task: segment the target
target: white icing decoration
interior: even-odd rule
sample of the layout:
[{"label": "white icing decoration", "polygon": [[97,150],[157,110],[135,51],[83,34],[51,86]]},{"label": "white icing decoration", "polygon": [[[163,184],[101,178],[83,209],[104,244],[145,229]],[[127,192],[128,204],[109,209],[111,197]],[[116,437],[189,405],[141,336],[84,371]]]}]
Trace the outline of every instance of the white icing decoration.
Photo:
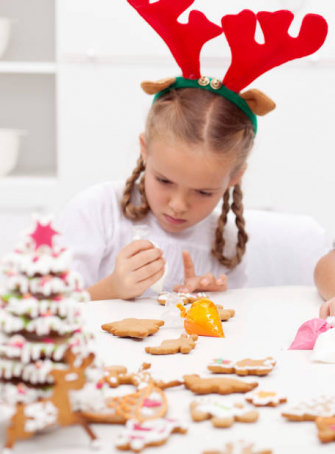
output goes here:
[{"label": "white icing decoration", "polygon": [[128,420],[124,428],[119,435],[116,442],[116,447],[130,444],[130,448],[135,451],[140,451],[149,443],[161,442],[167,439],[175,428],[180,428],[187,431],[187,427],[184,423],[174,420],[159,418],[158,419],[147,421],[140,423],[135,420]]},{"label": "white icing decoration", "polygon": [[77,373],[70,373],[65,376],[65,381],[73,381],[78,380],[79,377]]},{"label": "white icing decoration", "polygon": [[317,339],[314,346],[313,352],[311,356],[311,360],[320,362],[329,363],[335,363],[335,329],[333,328],[327,331],[320,334]]},{"label": "white icing decoration", "polygon": [[319,398],[312,399],[306,402],[302,402],[298,405],[289,409],[285,410],[285,414],[290,414],[299,416],[303,416],[305,414],[316,416],[328,417],[335,416],[335,397],[320,396]]},{"label": "white icing decoration", "polygon": [[13,378],[20,378],[26,382],[34,384],[39,384],[54,383],[53,377],[48,375],[52,370],[57,369],[65,369],[68,367],[62,363],[54,363],[49,360],[39,361],[35,363],[23,364],[21,362],[0,358],[0,378],[3,378],[7,380],[11,380]]},{"label": "white icing decoration", "polygon": [[27,250],[20,253],[15,251],[5,256],[3,262],[6,267],[14,269],[15,272],[26,274],[29,276],[33,276],[37,274],[45,275],[51,273],[62,273],[69,269],[72,259],[72,255],[69,250],[54,247],[52,250],[46,248],[41,251]]},{"label": "white icing decoration", "polygon": [[16,405],[17,403],[21,403],[26,404],[37,401],[38,399],[51,397],[52,392],[52,388],[45,389],[35,388],[31,388],[21,383],[20,385],[15,385],[11,383],[0,383],[0,401],[9,404]]},{"label": "white icing decoration", "polygon": [[57,276],[47,275],[40,277],[34,277],[30,278],[24,275],[16,275],[8,276],[7,283],[8,290],[18,290],[23,294],[28,293],[37,294],[41,294],[47,297],[54,294],[64,293],[74,291],[83,287],[82,277],[74,271],[70,271],[64,279]]},{"label": "white icing decoration", "polygon": [[219,418],[232,418],[236,416],[241,416],[251,411],[243,403],[230,401],[225,399],[215,398],[207,397],[209,398],[201,398],[196,400],[197,405],[196,409],[204,413],[209,413],[213,416]]},{"label": "white icing decoration", "polygon": [[42,429],[48,426],[57,422],[58,410],[50,401],[45,402],[39,402],[27,405],[24,409],[24,413],[27,418],[25,422],[25,430],[28,432],[34,432]]},{"label": "white icing decoration", "polygon": [[275,404],[275,405],[279,404],[281,400],[286,399],[286,397],[276,392],[273,392],[274,395],[264,396],[259,395],[264,392],[262,391],[252,391],[254,392],[247,393],[245,396],[246,400],[251,399],[254,404],[258,405],[265,406],[271,403]]}]

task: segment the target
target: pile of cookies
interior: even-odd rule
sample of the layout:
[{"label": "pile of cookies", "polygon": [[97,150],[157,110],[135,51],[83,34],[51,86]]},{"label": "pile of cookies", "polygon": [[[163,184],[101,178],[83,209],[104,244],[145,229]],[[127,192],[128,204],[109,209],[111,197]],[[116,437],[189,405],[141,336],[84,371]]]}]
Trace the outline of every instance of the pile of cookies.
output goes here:
[{"label": "pile of cookies", "polygon": [[[213,376],[204,377],[191,373],[170,382],[165,382],[152,376],[148,364],[143,364],[138,373],[128,373],[126,369],[118,366],[107,369],[104,379],[111,387],[117,387],[123,384],[133,384],[137,390],[133,395],[111,399],[109,405],[116,409],[117,415],[122,415],[126,428],[119,437],[116,445],[121,449],[131,449],[137,453],[147,446],[156,446],[165,443],[169,435],[175,432],[186,433],[187,427],[183,422],[166,419],[168,412],[168,388],[182,386],[196,395],[189,403],[190,418],[195,422],[210,421],[214,428],[228,428],[241,423],[255,423],[259,420],[262,407],[275,408],[287,402],[287,396],[276,391],[259,386],[259,379],[271,373],[276,366],[276,360],[270,356],[260,359],[243,358],[238,360],[226,358],[215,358],[208,363],[207,369]],[[287,420],[302,421],[314,421],[319,431],[319,439],[323,442],[335,441],[335,400],[324,397],[284,411],[281,416]],[[116,336],[142,338],[155,334],[164,324],[164,320],[138,319],[126,319],[101,326],[102,328]],[[197,335],[183,333],[176,339],[164,339],[159,345],[146,347],[144,352],[153,355],[191,354],[201,340]],[[158,296],[158,304],[163,305],[172,300],[186,307],[209,297],[205,294],[175,294],[165,293]],[[243,442],[228,445],[220,451],[207,451],[206,454],[242,453],[247,454],[271,453],[271,450],[258,450],[251,444]],[[216,305],[222,321],[227,321],[235,316],[235,311]],[[233,373],[240,377],[252,376],[257,377],[256,381],[246,381],[232,377]],[[134,442],[143,430],[146,434],[138,443]],[[148,401],[155,409],[150,411],[144,407]],[[234,394],[244,394],[244,398],[235,398]],[[128,412],[124,410],[126,405]]]}]

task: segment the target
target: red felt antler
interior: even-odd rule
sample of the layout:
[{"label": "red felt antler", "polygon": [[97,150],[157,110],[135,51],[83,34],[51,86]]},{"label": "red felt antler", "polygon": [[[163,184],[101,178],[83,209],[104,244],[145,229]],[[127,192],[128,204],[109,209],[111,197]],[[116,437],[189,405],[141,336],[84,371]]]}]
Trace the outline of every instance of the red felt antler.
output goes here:
[{"label": "red felt antler", "polygon": [[208,20],[204,14],[198,11],[191,11],[189,18],[189,22],[186,24],[179,23],[177,20],[181,13],[194,3],[194,0],[163,0],[153,3],[149,3],[149,0],[127,0],[130,5],[134,7],[137,11],[151,26],[162,38],[168,46],[171,52],[183,73],[183,77],[190,79],[196,79],[201,77],[200,70],[200,53],[203,46],[206,42],[218,36],[222,33],[222,29],[218,26]]},{"label": "red felt antler", "polygon": [[[289,36],[288,30],[294,18],[293,12],[284,10],[273,12],[259,12],[257,15],[248,9],[236,15],[227,15],[222,18],[222,26],[232,53],[232,63],[223,81],[224,86],[238,93],[259,76],[267,71],[288,61],[309,55],[317,51],[323,44],[327,35],[328,28],[327,23],[323,17],[315,14],[309,14],[304,17],[299,34],[296,38]],[[265,44],[260,44],[255,41],[256,22],[258,18],[265,40]]]}]

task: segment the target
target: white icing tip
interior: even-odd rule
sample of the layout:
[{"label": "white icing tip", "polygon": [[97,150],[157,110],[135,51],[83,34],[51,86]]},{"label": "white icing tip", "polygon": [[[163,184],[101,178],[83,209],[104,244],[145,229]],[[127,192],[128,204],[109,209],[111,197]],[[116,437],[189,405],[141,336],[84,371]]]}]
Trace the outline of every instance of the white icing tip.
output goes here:
[{"label": "white icing tip", "polygon": [[101,439],[94,439],[96,440],[92,440],[90,444],[90,449],[95,450],[101,450],[102,448],[102,444],[100,440]]}]

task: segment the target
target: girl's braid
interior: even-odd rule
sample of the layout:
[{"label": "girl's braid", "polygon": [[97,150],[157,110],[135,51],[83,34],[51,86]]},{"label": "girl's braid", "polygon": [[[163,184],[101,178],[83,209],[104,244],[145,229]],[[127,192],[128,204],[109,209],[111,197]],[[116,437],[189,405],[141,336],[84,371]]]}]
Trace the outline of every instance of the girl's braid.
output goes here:
[{"label": "girl's braid", "polygon": [[132,176],[127,179],[121,202],[122,211],[127,218],[133,220],[139,220],[146,216],[149,210],[149,206],[145,195],[144,184],[144,174],[140,181],[139,187],[139,191],[141,196],[141,200],[142,204],[139,206],[134,206],[131,202],[131,196],[136,182],[140,175],[145,169],[145,165],[141,155],[137,162],[137,166],[133,171]]},{"label": "girl's braid", "polygon": [[234,186],[233,195],[233,203],[231,208],[236,217],[235,221],[238,228],[238,239],[236,247],[236,255],[230,259],[224,256],[224,248],[225,244],[224,235],[224,228],[227,222],[227,216],[230,209],[229,199],[230,195],[229,187],[226,191],[223,197],[222,213],[221,214],[218,221],[218,226],[215,233],[215,241],[212,249],[212,253],[219,261],[222,265],[229,269],[235,268],[241,261],[246,249],[246,244],[248,240],[248,237],[245,231],[245,221],[243,217],[242,191],[240,185],[238,184]]}]

